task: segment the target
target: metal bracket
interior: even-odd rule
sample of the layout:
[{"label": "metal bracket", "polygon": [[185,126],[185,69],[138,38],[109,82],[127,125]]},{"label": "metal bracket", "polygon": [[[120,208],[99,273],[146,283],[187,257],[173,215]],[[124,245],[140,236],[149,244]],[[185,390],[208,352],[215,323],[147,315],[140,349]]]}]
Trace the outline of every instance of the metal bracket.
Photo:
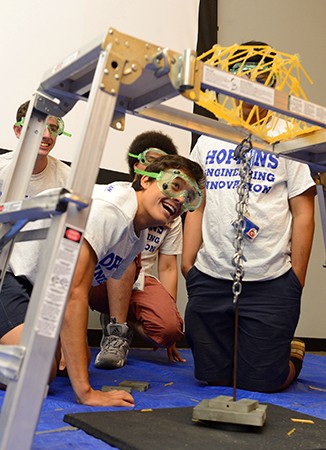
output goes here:
[{"label": "metal bracket", "polygon": [[150,64],[147,65],[147,68],[152,69],[154,72],[156,77],[159,78],[163,76],[168,74],[170,71],[170,63],[169,59],[168,50],[169,49],[165,48],[163,50],[158,52],[152,59]]},{"label": "metal bracket", "polygon": [[0,345],[0,381],[6,384],[10,381],[17,380],[22,362],[25,354],[25,347],[16,345]]}]

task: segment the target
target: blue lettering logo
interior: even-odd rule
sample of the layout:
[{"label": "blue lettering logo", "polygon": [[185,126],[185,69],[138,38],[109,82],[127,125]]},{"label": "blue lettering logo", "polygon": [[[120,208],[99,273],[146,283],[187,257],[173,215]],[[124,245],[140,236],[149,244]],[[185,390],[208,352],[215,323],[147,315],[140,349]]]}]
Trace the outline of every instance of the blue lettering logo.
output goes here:
[{"label": "blue lettering logo", "polygon": [[[239,166],[240,162],[234,160],[234,149],[223,149],[217,150],[208,150],[206,156],[206,167],[205,171],[206,177],[206,189],[209,190],[225,189],[229,190],[236,189],[240,183],[239,170]],[[260,193],[266,194],[271,190],[272,186],[275,182],[275,174],[270,170],[275,170],[279,164],[279,159],[277,155],[272,154],[265,152],[253,150],[251,163],[252,167],[252,171],[251,182],[249,186],[249,191],[259,194]]]}]

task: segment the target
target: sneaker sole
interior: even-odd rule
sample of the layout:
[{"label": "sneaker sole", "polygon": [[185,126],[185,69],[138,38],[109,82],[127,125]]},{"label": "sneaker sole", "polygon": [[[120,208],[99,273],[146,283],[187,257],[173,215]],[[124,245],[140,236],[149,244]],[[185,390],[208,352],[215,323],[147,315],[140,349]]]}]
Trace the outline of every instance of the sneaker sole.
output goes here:
[{"label": "sneaker sole", "polygon": [[105,362],[96,362],[95,360],[94,366],[99,369],[109,369],[107,370],[119,369],[123,367],[126,363],[118,364],[109,363]]},{"label": "sneaker sole", "polygon": [[298,359],[303,360],[305,355],[305,344],[303,341],[294,339],[291,343],[291,347],[290,356]]},{"label": "sneaker sole", "polygon": [[96,358],[94,364],[95,367],[101,369],[107,369],[109,370],[122,368],[123,366],[127,364],[127,358],[129,351],[126,354],[125,360],[121,360],[118,362],[104,361]]}]

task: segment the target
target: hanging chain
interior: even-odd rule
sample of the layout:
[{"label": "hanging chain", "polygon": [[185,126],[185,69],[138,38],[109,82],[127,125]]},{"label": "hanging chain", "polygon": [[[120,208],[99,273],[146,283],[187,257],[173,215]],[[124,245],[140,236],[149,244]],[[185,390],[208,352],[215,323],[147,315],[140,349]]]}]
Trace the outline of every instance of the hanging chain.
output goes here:
[{"label": "hanging chain", "polygon": [[234,224],[236,235],[233,244],[235,249],[235,253],[232,259],[232,263],[235,268],[233,273],[231,273],[233,280],[232,293],[233,291],[233,303],[237,303],[242,290],[242,281],[244,274],[243,261],[246,261],[243,251],[244,245],[244,232],[246,223],[245,219],[245,215],[247,208],[249,196],[249,186],[252,173],[250,161],[252,157],[250,150],[252,149],[251,136],[248,136],[248,138],[244,139],[235,149],[234,159],[240,161],[240,167],[239,172],[240,178],[240,182],[237,188],[238,199],[236,205],[237,218]]}]

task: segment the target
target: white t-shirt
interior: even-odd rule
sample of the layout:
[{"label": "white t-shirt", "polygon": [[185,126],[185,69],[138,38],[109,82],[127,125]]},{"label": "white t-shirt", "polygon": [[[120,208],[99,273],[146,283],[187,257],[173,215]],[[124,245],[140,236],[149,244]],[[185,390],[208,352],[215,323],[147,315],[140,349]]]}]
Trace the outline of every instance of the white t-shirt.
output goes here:
[{"label": "white t-shirt", "polygon": [[145,249],[141,254],[141,264],[142,266],[138,277],[133,287],[134,290],[144,290],[145,282],[145,276],[149,276],[156,278],[152,273],[158,254],[173,255],[178,255],[182,253],[182,244],[183,240],[182,227],[182,222],[180,216],[171,223],[170,227],[159,226],[157,227],[151,227],[146,231],[148,231]]},{"label": "white t-shirt", "polygon": [[[248,281],[273,279],[283,274],[291,267],[290,256],[292,217],[289,207],[289,200],[305,191],[314,185],[307,165],[274,154],[253,150],[252,176],[249,192],[248,214],[249,219],[260,227],[258,234],[254,240],[245,237],[244,250],[244,255],[247,261],[243,263],[245,273],[244,280]],[[233,159],[235,145],[227,142],[202,135],[198,140],[191,154],[191,159],[198,162],[203,168],[207,177],[206,188],[206,204],[204,212],[202,228],[203,234],[203,243],[197,255],[195,266],[201,271],[215,278],[232,279],[231,274],[235,269],[231,262],[235,252],[233,244],[235,236],[235,230],[232,223],[237,217],[235,206],[237,201],[237,186],[240,180],[239,175],[239,163]]]},{"label": "white t-shirt", "polygon": [[144,249],[146,241],[147,230],[141,230],[139,237],[135,233],[133,221],[138,207],[136,193],[129,183],[121,183],[117,182],[104,186],[98,185],[94,187],[92,204],[90,214],[85,232],[85,238],[89,243],[97,255],[98,261],[94,272],[93,287],[101,284],[111,277],[118,279],[137,255]]},{"label": "white t-shirt", "polygon": [[161,226],[155,227],[150,227],[148,231],[145,249],[141,254],[142,268],[146,275],[151,275],[158,254],[173,255],[178,255],[182,253],[182,222],[180,216],[171,223],[170,227]]},{"label": "white t-shirt", "polygon": [[[47,189],[66,186],[66,183],[71,169],[68,165],[48,154],[46,168],[41,172],[37,174],[32,174],[27,191],[26,197],[33,197]],[[13,152],[9,152],[3,155],[0,155],[0,198],[2,194],[4,183],[7,182],[6,177],[7,177],[12,160]]]},{"label": "white t-shirt", "polygon": [[[98,260],[94,274],[93,287],[101,284],[109,277],[120,278],[124,271],[135,257],[144,249],[146,240],[147,230],[143,230],[138,238],[134,230],[133,220],[137,210],[137,200],[135,190],[128,185],[122,186],[116,183],[109,185],[95,185],[92,197],[93,199],[89,216],[84,236],[95,252]],[[40,240],[36,241],[22,242],[15,244],[13,253],[10,260],[10,266],[12,271],[16,276],[23,275],[27,277],[32,284],[34,284],[39,267],[41,253],[45,242]],[[45,226],[49,219],[38,221],[38,227]]]},{"label": "white t-shirt", "polygon": [[[70,173],[70,167],[52,156],[47,156],[47,167],[41,172],[32,176],[27,190],[26,197],[33,197],[47,189],[65,187]],[[37,271],[36,261],[44,241],[39,240],[37,241],[32,241],[18,242],[14,245],[9,262],[9,269],[17,276],[24,275],[32,282],[34,282]],[[0,159],[0,179],[5,180],[8,173],[10,164],[12,160],[12,154],[5,154]],[[50,219],[28,222],[23,229],[24,231],[42,228],[50,225]]]},{"label": "white t-shirt", "polygon": [[[182,253],[182,241],[183,237],[182,232],[182,224],[181,217],[177,217],[171,224],[170,226],[163,226],[151,227],[147,229],[147,234],[145,248],[141,253],[141,270],[137,280],[134,285],[134,289],[139,290],[143,290],[144,286],[144,276],[151,276],[156,259],[159,253],[169,255],[177,255]],[[117,186],[124,187],[131,187],[131,183],[120,181],[108,185],[108,188]]]}]

